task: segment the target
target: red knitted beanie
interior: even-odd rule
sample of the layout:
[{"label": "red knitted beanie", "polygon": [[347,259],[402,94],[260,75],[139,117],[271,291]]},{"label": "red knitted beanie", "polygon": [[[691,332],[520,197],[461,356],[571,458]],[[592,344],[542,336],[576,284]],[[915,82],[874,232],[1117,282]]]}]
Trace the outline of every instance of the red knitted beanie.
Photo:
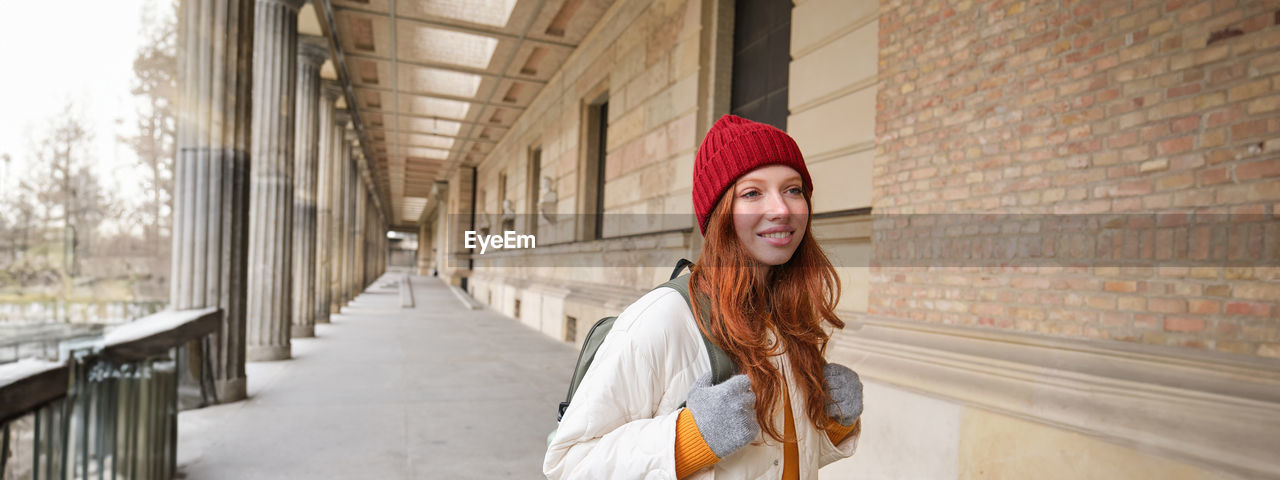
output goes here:
[{"label": "red knitted beanie", "polygon": [[783,165],[791,167],[801,175],[806,198],[812,194],[812,182],[797,144],[789,135],[773,126],[756,122],[733,115],[724,115],[710,128],[696,154],[692,192],[694,206],[701,233],[705,236],[709,216],[721,196],[741,176],[759,167],[770,165]]}]

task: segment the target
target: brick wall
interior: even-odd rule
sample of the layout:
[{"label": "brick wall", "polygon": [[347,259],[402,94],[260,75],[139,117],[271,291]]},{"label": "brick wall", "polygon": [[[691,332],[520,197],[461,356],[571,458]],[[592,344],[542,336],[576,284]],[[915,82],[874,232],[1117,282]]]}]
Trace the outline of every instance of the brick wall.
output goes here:
[{"label": "brick wall", "polygon": [[[1277,252],[1280,199],[1280,1],[1146,1],[1129,2],[1013,1],[897,1],[882,3],[879,30],[881,84],[878,91],[872,201],[876,220],[869,313],[924,321],[1017,330],[1044,334],[1180,346],[1280,358],[1280,271]],[[1207,217],[1226,222],[1251,222],[1246,226],[1197,229],[1192,221],[1166,235],[1137,228],[1083,242],[1083,254],[1062,265],[1003,262],[910,266],[901,260],[929,252],[902,249],[899,227],[914,220],[944,222],[962,212],[1016,213],[1023,222],[1036,218],[1085,218],[1135,223],[1147,213],[1182,212],[1200,215],[1155,217],[1155,222]],[[1044,256],[1063,253],[1064,233],[1041,230],[1029,245]],[[967,239],[966,251],[997,253],[1007,230]],[[1256,262],[1230,262],[1240,249],[1249,250]],[[1021,243],[1008,258],[1030,255]],[[1117,259],[1148,259],[1133,266]]]}]

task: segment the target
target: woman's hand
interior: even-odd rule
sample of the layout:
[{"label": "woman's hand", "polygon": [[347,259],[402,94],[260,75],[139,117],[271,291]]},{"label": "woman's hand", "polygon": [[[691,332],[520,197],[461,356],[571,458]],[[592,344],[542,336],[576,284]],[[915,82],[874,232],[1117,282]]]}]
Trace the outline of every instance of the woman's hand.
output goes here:
[{"label": "woman's hand", "polygon": [[863,410],[862,385],[856,372],[840,364],[829,363],[824,366],[823,371],[827,390],[832,401],[825,406],[825,413],[843,426],[851,426],[860,416]]},{"label": "woman's hand", "polygon": [[718,385],[712,385],[712,375],[708,373],[697,380],[689,395],[686,406],[692,415],[702,437],[715,455],[721,460],[746,445],[756,437],[760,431],[754,411],[756,397],[751,389],[749,377],[744,374],[739,374]]}]

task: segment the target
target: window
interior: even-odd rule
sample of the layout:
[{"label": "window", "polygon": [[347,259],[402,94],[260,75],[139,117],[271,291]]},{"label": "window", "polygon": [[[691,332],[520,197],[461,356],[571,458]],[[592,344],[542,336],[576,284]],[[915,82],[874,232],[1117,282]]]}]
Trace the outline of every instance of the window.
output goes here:
[{"label": "window", "polygon": [[515,224],[514,213],[507,195],[508,190],[507,185],[508,177],[505,171],[499,173],[498,182],[498,216],[500,220],[501,232],[511,231],[515,231]]},{"label": "window", "polygon": [[526,195],[525,220],[524,230],[527,234],[536,235],[537,231],[541,184],[541,147],[532,147],[529,152],[525,184]]},{"label": "window", "polygon": [[788,111],[788,85],[790,54],[790,39],[792,4],[790,0],[737,0],[735,7],[732,78],[731,82],[730,113],[786,130]]},{"label": "window", "polygon": [[498,201],[500,213],[506,200],[506,184],[507,176],[505,172],[500,172],[498,176]]},{"label": "window", "polygon": [[608,91],[598,86],[600,93],[584,104],[583,147],[579,165],[577,210],[580,214],[576,239],[580,241],[588,241],[603,238],[603,215],[604,211],[606,158],[608,122]]},{"label": "window", "polygon": [[608,101],[599,104],[595,126],[598,130],[597,139],[594,150],[596,167],[595,176],[596,187],[595,230],[594,239],[603,238],[603,218],[605,198],[605,178],[606,170]]},{"label": "window", "polygon": [[481,187],[478,192],[475,209],[479,218],[475,229],[480,237],[486,237],[490,232],[490,222],[487,208],[486,207],[486,190]]},{"label": "window", "polygon": [[570,316],[565,316],[564,333],[564,342],[576,343],[577,318]]}]

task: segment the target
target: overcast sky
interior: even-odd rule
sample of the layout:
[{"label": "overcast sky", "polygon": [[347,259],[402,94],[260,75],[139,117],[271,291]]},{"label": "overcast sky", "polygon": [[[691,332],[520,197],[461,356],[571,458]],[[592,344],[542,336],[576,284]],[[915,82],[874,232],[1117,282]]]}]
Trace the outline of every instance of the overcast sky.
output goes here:
[{"label": "overcast sky", "polygon": [[[99,161],[95,168],[108,187],[129,198],[140,194],[133,151],[117,141],[117,136],[133,134],[136,102],[129,91],[133,76],[132,61],[142,40],[141,22],[144,6],[161,5],[160,12],[167,12],[168,0],[62,0],[34,1],[0,0],[0,57],[4,66],[0,76],[0,94],[4,110],[0,118],[0,195],[11,194],[33,155],[31,138],[38,137],[46,130],[50,118],[59,113],[69,101],[75,104],[94,135],[94,150]],[[7,167],[3,161],[5,154],[13,159]]]}]

